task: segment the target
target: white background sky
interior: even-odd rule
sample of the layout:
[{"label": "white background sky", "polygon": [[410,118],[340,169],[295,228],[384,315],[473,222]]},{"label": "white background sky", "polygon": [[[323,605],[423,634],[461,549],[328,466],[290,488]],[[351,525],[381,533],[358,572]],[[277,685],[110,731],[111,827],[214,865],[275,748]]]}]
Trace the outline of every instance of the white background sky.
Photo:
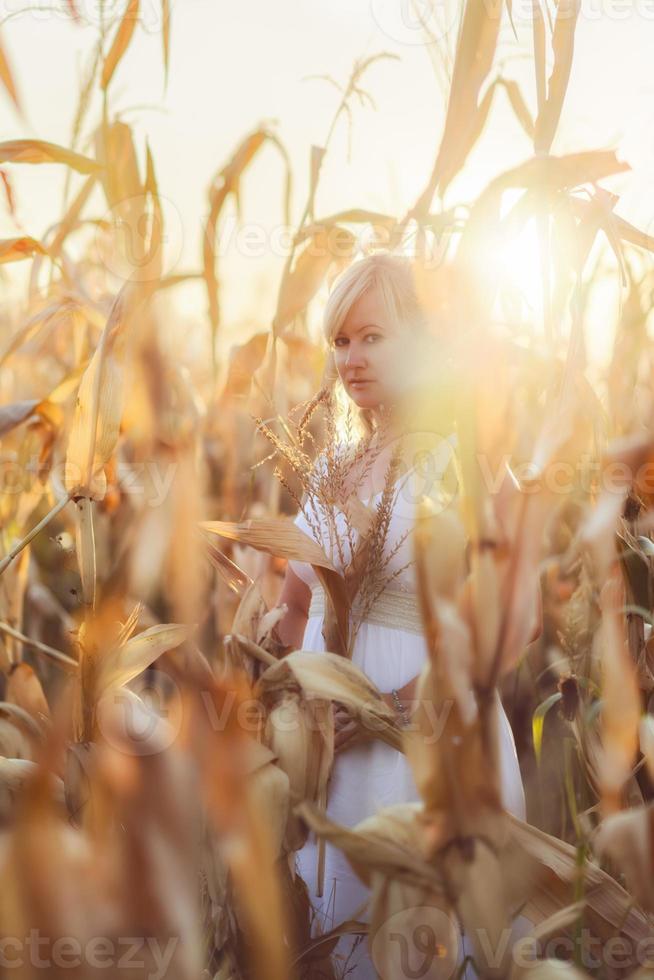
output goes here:
[{"label": "white background sky", "polygon": [[[201,241],[209,181],[246,133],[265,120],[278,120],[277,132],[289,149],[294,169],[293,219],[299,219],[306,193],[310,146],[323,142],[339,97],[335,89],[324,81],[302,81],[304,75],[327,74],[344,83],[356,58],[387,50],[402,59],[373,65],[363,82],[379,107],[377,113],[355,102],[351,161],[347,160],[346,126],[343,118],[325,161],[317,202],[318,216],[354,206],[401,214],[412,204],[430,172],[444,119],[445,100],[425,44],[414,44],[418,32],[401,27],[402,0],[232,0],[173,0],[169,85],[163,93],[159,0],[142,0],[143,21],[112,83],[110,106],[134,126],[140,153],[149,138],[168,219],[168,272],[187,271],[201,266]],[[615,211],[646,229],[654,217],[654,80],[651,55],[654,48],[654,0],[584,2],[577,30],[573,75],[553,153],[612,147],[633,169],[603,184],[622,196]],[[32,136],[68,145],[82,66],[88,61],[96,35],[95,27],[80,27],[62,14],[63,0],[55,0],[55,11],[42,12],[24,0],[0,0],[4,16],[18,10],[0,28],[22,96],[28,122],[19,119],[6,95],[0,93],[0,140]],[[222,262],[226,278],[223,300],[225,318],[233,331],[265,327],[274,311],[275,287],[281,258],[244,258],[232,244]],[[495,174],[529,156],[532,147],[500,97],[486,131],[462,175],[448,191],[444,205],[471,200]],[[7,166],[16,192],[18,213],[24,232],[39,237],[61,214],[63,167]],[[283,167],[271,146],[263,151],[242,184],[243,218],[271,230],[282,218]],[[535,103],[531,57],[531,27],[515,0],[519,44],[505,25],[499,51],[506,60],[505,74],[518,79],[532,111]],[[206,302],[201,287],[176,294],[181,318],[201,321]],[[456,2],[435,0],[441,22],[453,24]],[[4,238],[17,232],[0,204],[0,233]],[[76,0],[81,11],[93,18],[97,0]],[[96,214],[103,213],[102,197],[96,198]],[[455,29],[448,36],[453,48]]]}]

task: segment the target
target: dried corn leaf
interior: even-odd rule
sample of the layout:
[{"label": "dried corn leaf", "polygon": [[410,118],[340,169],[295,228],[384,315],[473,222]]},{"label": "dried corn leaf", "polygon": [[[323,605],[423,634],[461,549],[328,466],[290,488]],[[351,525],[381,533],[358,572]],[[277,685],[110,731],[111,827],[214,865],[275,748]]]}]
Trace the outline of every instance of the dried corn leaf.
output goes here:
[{"label": "dried corn leaf", "polygon": [[207,553],[212,564],[219,573],[222,579],[233,592],[240,595],[253,583],[252,578],[218,548],[209,543],[207,544]]},{"label": "dried corn leaf", "polygon": [[308,535],[303,532],[289,519],[252,519],[242,523],[218,522],[201,522],[199,526],[209,534],[216,534],[252,547],[275,556],[311,564],[329,598],[334,621],[333,644],[338,647],[334,652],[345,655],[348,643],[349,602],[345,582],[329,560],[322,548]]},{"label": "dried corn leaf", "polygon": [[346,229],[333,226],[317,229],[295,261],[294,268],[286,270],[280,286],[276,312],[273,321],[273,331],[276,336],[300,313],[305,309],[320,287],[331,263],[337,259],[349,258],[353,255],[356,242],[354,235]]},{"label": "dried corn leaf", "polygon": [[171,17],[170,0],[161,0],[162,8],[162,38],[163,52],[164,74],[164,88],[167,87],[169,68],[170,46],[170,23]]},{"label": "dried corn leaf", "polygon": [[545,34],[541,0],[534,0],[532,7],[533,14],[532,23],[533,48],[534,52],[534,66],[537,102],[537,115],[541,114],[547,98],[546,71]]},{"label": "dried corn leaf", "polygon": [[216,269],[216,234],[218,222],[223,206],[229,194],[233,194],[236,200],[237,212],[240,216],[240,198],[239,194],[240,180],[250,163],[270,135],[264,130],[256,130],[244,139],[230,160],[213,178],[209,191],[209,212],[203,238],[203,269],[209,303],[209,313],[214,343],[220,319],[219,294],[219,284]]},{"label": "dried corn leaf", "polygon": [[36,312],[19,328],[11,339],[8,346],[0,358],[0,365],[4,364],[9,357],[24,344],[33,339],[44,326],[48,325],[53,318],[65,315],[72,309],[69,305],[58,300],[44,306]]},{"label": "dried corn leaf", "polygon": [[279,557],[310,563],[330,571],[336,571],[321,547],[308,535],[303,532],[290,520],[286,518],[276,519],[251,519],[241,523],[217,521],[200,522],[200,528],[209,534],[215,534]]},{"label": "dried corn leaf", "polygon": [[223,390],[223,395],[227,397],[236,397],[248,395],[255,372],[262,364],[267,348],[270,333],[262,332],[254,335],[244,345],[233,345],[230,350],[227,376]]},{"label": "dried corn leaf", "polygon": [[123,409],[125,361],[127,352],[128,328],[136,291],[135,285],[128,282],[117,296],[96,350],[82,378],[66,454],[65,485],[68,491],[77,495],[87,495],[94,499],[103,499],[107,484],[104,468],[114,451],[118,438]]},{"label": "dried corn leaf", "polygon": [[0,142],[0,162],[40,164],[45,163],[62,163],[83,174],[96,174],[102,171],[101,165],[94,160],[55,144],[46,141],[29,139]]},{"label": "dried corn leaf", "polygon": [[[128,124],[121,121],[114,121],[109,125],[98,130],[96,137],[96,155],[105,165],[102,175],[102,181],[108,205],[122,218],[128,220],[130,229],[137,231],[135,224],[138,216],[142,214],[144,205],[144,194],[139,172],[138,162],[132,129]],[[141,246],[143,235],[139,233],[135,241]]]},{"label": "dried corn leaf", "polygon": [[534,121],[528,108],[521,91],[516,81],[511,79],[499,78],[498,84],[504,87],[515,115],[526,135],[532,140],[534,136]]},{"label": "dried corn leaf", "polygon": [[153,280],[160,280],[163,268],[164,219],[155,171],[154,160],[148,143],[146,143],[146,176],[144,188],[145,194],[149,196],[152,210],[151,219],[151,228],[147,254],[140,275],[144,275],[144,269],[149,266],[147,274]]},{"label": "dried corn leaf", "polygon": [[178,624],[159,624],[149,628],[129,640],[125,645],[117,647],[103,657],[98,670],[98,694],[104,693],[107,689],[122,686],[139,675],[162,654],[177,647],[190,636],[190,627]]},{"label": "dried corn leaf", "polygon": [[139,16],[140,4],[139,0],[128,0],[126,9],[108,53],[105,59],[100,82],[102,89],[106,90],[120,61],[125,53],[132,39]]},{"label": "dried corn leaf", "polygon": [[9,95],[15,106],[18,111],[22,112],[15,81],[11,67],[1,38],[0,39],[0,81]]},{"label": "dried corn leaf", "polygon": [[[580,872],[577,848],[519,819],[511,814],[507,814],[513,837],[526,853],[536,859],[540,867],[534,890],[523,912],[537,924],[558,909],[567,906],[574,899]],[[634,905],[632,897],[609,875],[588,859],[581,869],[586,905],[585,921],[594,934],[605,940],[614,935],[621,934],[636,942],[650,936],[650,926],[647,917],[639,907]]]},{"label": "dried corn leaf", "polygon": [[78,226],[82,212],[91,195],[96,183],[97,178],[96,174],[91,174],[85,181],[70,205],[63,218],[56,225],[56,234],[48,249],[50,255],[55,258],[60,254],[63,245],[68,235]]},{"label": "dried corn leaf", "polygon": [[559,0],[552,42],[554,54],[554,65],[548,82],[546,100],[539,110],[535,125],[534,148],[536,154],[549,153],[559,121],[571,71],[574,47],[574,36],[582,0]]},{"label": "dried corn leaf", "polygon": [[435,190],[439,189],[442,195],[462,164],[472,145],[471,133],[478,124],[480,90],[490,71],[494,58],[501,18],[482,0],[467,0],[458,40],[443,136],[429,184],[414,209],[422,214],[428,211]]},{"label": "dried corn leaf", "polygon": [[41,243],[35,239],[28,236],[24,236],[15,238],[0,240],[0,264],[13,262],[32,257],[36,254],[47,254]]}]

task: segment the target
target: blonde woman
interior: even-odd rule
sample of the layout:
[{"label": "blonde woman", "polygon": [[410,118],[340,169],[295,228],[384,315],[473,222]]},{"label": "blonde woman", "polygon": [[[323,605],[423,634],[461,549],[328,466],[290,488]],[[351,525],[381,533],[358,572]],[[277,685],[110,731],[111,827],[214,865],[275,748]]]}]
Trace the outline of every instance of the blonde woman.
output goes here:
[{"label": "blonde woman", "polygon": [[[326,376],[340,395],[355,405],[368,452],[356,455],[347,475],[347,490],[369,505],[381,501],[388,466],[402,434],[402,420],[395,408],[415,376],[407,377],[407,352],[427,335],[425,319],[416,294],[410,260],[392,254],[374,254],[352,264],[334,283],[325,309],[324,332],[329,348]],[[418,676],[425,661],[426,651],[416,593],[411,536],[417,496],[431,488],[424,485],[424,474],[416,486],[410,457],[393,502],[385,543],[389,584],[359,621],[351,659],[372,680],[403,723],[407,722]],[[328,791],[327,814],[340,823],[350,827],[387,805],[420,799],[406,757],[381,741],[364,737],[345,707],[335,707],[335,759]],[[313,834],[298,855],[298,870],[306,882],[323,931],[357,914],[368,893],[338,849],[326,844],[323,896],[316,895],[317,854]],[[324,598],[312,565],[290,561],[279,602],[288,604],[288,612],[278,627],[282,640],[296,648],[320,652],[325,649],[322,633]],[[507,809],[524,819],[526,805],[511,726],[500,705],[500,731],[503,801]],[[341,541],[335,549],[324,521],[320,527],[322,544],[337,568],[350,557],[343,513],[336,511],[334,518]],[[348,964],[348,975],[359,980],[377,977],[365,943],[358,944]],[[442,476],[453,448],[454,436],[433,447],[435,468],[430,471],[431,480]],[[316,531],[316,513],[306,508],[299,512],[294,522],[308,534]],[[335,952],[345,957],[352,951],[352,937],[343,936]]]}]

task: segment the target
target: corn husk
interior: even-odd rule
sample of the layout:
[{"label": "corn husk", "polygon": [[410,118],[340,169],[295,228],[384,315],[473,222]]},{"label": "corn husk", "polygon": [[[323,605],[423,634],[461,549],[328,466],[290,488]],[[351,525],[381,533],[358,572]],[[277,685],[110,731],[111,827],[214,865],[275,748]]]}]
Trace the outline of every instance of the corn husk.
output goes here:
[{"label": "corn husk", "polygon": [[651,871],[654,866],[654,853],[652,847],[654,824],[654,809],[651,804],[611,814],[605,818],[596,830],[594,836],[594,845],[598,855],[608,857],[624,875],[627,887],[639,903],[651,913],[654,909],[654,879]]},{"label": "corn husk", "polygon": [[190,634],[190,628],[181,624],[156,624],[114,649],[103,658],[98,671],[98,692],[103,695],[108,689],[123,686],[143,672],[146,668],[165,652],[174,649],[187,640]]},{"label": "corn husk", "polygon": [[[334,754],[334,727],[329,702],[315,698],[306,699],[296,694],[288,693],[280,698],[267,712],[262,734],[263,740],[276,756],[277,764],[288,777],[291,805],[306,799],[315,802],[322,800],[330,773]],[[296,817],[290,816],[284,845],[288,851],[295,851],[303,846],[307,838],[306,828]]]},{"label": "corn husk", "polygon": [[242,523],[219,522],[200,522],[201,529],[208,534],[216,534],[279,557],[311,564],[329,599],[332,616],[327,610],[326,621],[334,623],[334,631],[327,636],[328,648],[336,647],[335,652],[345,654],[348,648],[349,601],[346,584],[321,547],[290,520],[281,519],[252,519]]},{"label": "corn husk", "polygon": [[257,689],[264,699],[274,698],[295,687],[301,689],[305,697],[323,699],[340,702],[349,708],[368,737],[379,738],[395,749],[402,750],[402,735],[397,725],[394,712],[386,705],[376,687],[362,671],[349,661],[335,654],[323,652],[319,658],[312,651],[293,651],[277,664],[270,666],[260,677]]}]

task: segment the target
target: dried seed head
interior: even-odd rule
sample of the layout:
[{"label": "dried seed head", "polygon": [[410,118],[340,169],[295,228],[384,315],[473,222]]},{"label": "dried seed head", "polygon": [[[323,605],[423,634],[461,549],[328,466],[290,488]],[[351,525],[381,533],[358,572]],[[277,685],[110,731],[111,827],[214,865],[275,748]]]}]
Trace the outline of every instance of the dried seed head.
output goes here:
[{"label": "dried seed head", "polygon": [[560,707],[561,712],[566,720],[571,721],[575,718],[578,710],[580,699],[578,682],[576,676],[571,675],[559,678],[558,689],[562,696]]}]

